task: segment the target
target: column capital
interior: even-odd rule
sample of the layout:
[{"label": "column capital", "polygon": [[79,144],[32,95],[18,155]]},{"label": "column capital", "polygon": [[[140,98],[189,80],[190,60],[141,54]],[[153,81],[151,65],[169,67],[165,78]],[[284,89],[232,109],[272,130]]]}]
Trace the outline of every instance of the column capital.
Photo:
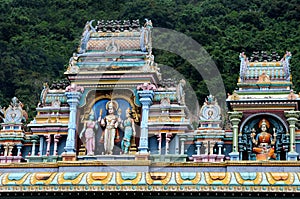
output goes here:
[{"label": "column capital", "polygon": [[81,86],[76,85],[78,84],[73,83],[72,84],[66,87],[65,91],[69,93],[83,93],[84,92],[84,88]]},{"label": "column capital", "polygon": [[284,114],[287,119],[287,121],[295,121],[293,120],[297,121],[299,117],[300,113],[300,111],[284,111]]},{"label": "column capital", "polygon": [[152,100],[154,95],[154,91],[152,90],[142,90],[137,92],[140,98],[141,99],[145,99],[146,98],[147,99],[148,98]]},{"label": "column capital", "polygon": [[228,112],[229,116],[229,120],[231,121],[234,120],[235,121],[239,120],[240,122],[241,117],[242,119],[243,113],[241,112],[233,111],[235,112]]}]

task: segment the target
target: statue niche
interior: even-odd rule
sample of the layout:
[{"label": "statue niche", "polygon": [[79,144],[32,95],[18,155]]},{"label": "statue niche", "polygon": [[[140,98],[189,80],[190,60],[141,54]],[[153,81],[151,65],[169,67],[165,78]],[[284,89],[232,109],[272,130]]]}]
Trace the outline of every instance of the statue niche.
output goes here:
[{"label": "statue niche", "polygon": [[256,135],[256,133],[255,129],[253,129],[251,135],[253,145],[254,143],[253,149],[252,149],[255,154],[256,152],[256,160],[263,160],[276,159],[276,154],[273,152],[275,151],[274,149],[276,141],[277,133],[276,135],[276,130],[277,129],[273,128],[273,136],[272,134],[267,132],[268,128],[269,130],[270,125],[268,121],[264,119],[262,119],[259,124],[259,128],[261,129],[261,132]]},{"label": "statue niche", "polygon": [[80,155],[86,156],[111,155],[116,155],[134,153],[135,145],[135,137],[136,133],[134,116],[132,110],[131,105],[124,99],[119,98],[117,99],[103,99],[99,100],[88,109],[91,109],[89,115],[87,110],[82,122],[83,127],[79,136],[84,145],[81,146],[85,148]]},{"label": "statue niche", "polygon": [[278,119],[271,117],[264,117],[258,116],[249,121],[243,126],[242,131],[239,135],[238,141],[240,156],[241,160],[285,160],[288,148],[289,142],[289,135],[284,132],[284,127],[282,123]]}]

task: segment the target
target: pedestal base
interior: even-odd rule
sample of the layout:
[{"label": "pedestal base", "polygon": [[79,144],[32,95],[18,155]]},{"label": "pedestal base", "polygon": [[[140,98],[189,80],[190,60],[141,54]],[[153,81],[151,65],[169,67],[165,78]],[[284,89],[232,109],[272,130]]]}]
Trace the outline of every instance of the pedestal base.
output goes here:
[{"label": "pedestal base", "polygon": [[168,154],[166,155],[152,154],[154,155],[150,155],[150,160],[154,162],[186,162],[187,155]]},{"label": "pedestal base", "polygon": [[62,156],[62,161],[76,161],[76,154],[74,153],[63,153]]},{"label": "pedestal base", "polygon": [[216,160],[216,162],[223,162],[224,160],[225,155],[217,155]]},{"label": "pedestal base", "polygon": [[194,163],[195,162],[202,162],[202,156],[200,155],[192,155]]},{"label": "pedestal base", "polygon": [[135,160],[135,155],[100,155],[90,156],[84,155],[86,156],[79,156],[76,158],[80,161],[81,160],[87,161],[100,160],[100,161],[107,160]]},{"label": "pedestal base", "polygon": [[288,152],[287,157],[288,157],[288,161],[297,161],[298,159],[299,154],[296,152]]},{"label": "pedestal base", "polygon": [[6,163],[7,156],[0,156],[0,163]]},{"label": "pedestal base", "polygon": [[230,153],[229,154],[231,162],[232,161],[238,161],[239,159],[239,152],[232,152]]},{"label": "pedestal base", "polygon": [[135,160],[149,160],[149,153],[136,153],[135,156]]},{"label": "pedestal base", "polygon": [[212,155],[209,155],[208,160],[210,162],[216,162],[216,157],[218,156],[214,154],[210,154]]}]

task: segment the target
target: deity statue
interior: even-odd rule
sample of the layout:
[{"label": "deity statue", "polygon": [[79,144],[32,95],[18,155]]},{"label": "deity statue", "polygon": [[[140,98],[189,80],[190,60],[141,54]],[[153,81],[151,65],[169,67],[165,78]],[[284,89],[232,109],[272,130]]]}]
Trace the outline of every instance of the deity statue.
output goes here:
[{"label": "deity statue", "polygon": [[262,119],[259,124],[260,129],[261,127],[261,131],[260,133],[256,135],[255,133],[255,129],[253,129],[251,135],[252,141],[254,145],[253,150],[256,154],[256,158],[257,160],[261,160],[276,159],[276,155],[274,152],[274,146],[276,142],[276,136],[275,128],[273,129],[274,133],[273,135],[267,132],[267,130],[270,126],[268,121],[264,119]]},{"label": "deity statue", "polygon": [[110,100],[112,101],[107,102],[106,107],[107,111],[107,115],[103,118],[102,117],[102,110],[100,110],[100,116],[98,120],[99,121],[101,126],[105,127],[104,131],[101,136],[100,141],[102,143],[104,143],[104,148],[106,156],[107,155],[111,155],[113,154],[114,142],[119,140],[119,136],[118,131],[119,124],[121,120],[120,115],[119,116],[115,115],[115,111],[118,109],[118,105],[116,101]]},{"label": "deity statue", "polygon": [[261,75],[260,75],[257,83],[270,83],[270,77],[264,72],[263,71]]},{"label": "deity statue", "polygon": [[183,79],[181,79],[178,84],[176,89],[176,93],[178,102],[180,105],[184,105],[185,103],[185,93],[184,88],[186,84],[186,81]]},{"label": "deity statue", "polygon": [[95,133],[94,128],[97,129],[98,129],[98,125],[96,121],[95,120],[94,112],[92,110],[89,115],[89,116],[88,120],[84,121],[84,126],[79,136],[80,139],[84,140],[86,149],[87,151],[87,155],[94,155],[95,147]]},{"label": "deity statue", "polygon": [[124,135],[121,143],[121,147],[124,154],[126,154],[130,151],[129,150],[131,143],[132,137],[135,137],[136,133],[134,121],[131,110],[128,108],[126,111],[126,120],[124,120],[121,124],[121,128],[125,129],[124,130]]}]

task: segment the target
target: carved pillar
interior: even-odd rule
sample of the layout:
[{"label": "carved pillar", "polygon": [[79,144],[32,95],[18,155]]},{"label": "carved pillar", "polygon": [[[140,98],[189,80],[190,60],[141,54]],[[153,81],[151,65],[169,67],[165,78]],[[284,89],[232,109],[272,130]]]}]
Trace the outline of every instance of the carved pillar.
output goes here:
[{"label": "carved pillar", "polygon": [[12,154],[12,150],[14,146],[15,145],[8,145],[8,156],[11,156]]},{"label": "carved pillar", "polygon": [[298,153],[295,150],[295,125],[298,120],[300,111],[285,111],[285,115],[289,124],[289,125],[290,143],[288,155],[288,160],[295,161],[296,161],[298,157]]},{"label": "carved pillar", "polygon": [[[66,91],[67,101],[70,107],[69,119],[68,128],[68,134],[66,142],[65,151],[64,156],[65,154],[65,160],[75,160],[76,152],[75,144],[76,136],[76,118],[77,108],[78,104],[83,92],[83,87],[77,86],[76,84],[72,84],[66,88]],[[69,158],[66,156],[70,156]]]},{"label": "carved pillar", "polygon": [[180,148],[179,143],[179,136],[177,135],[176,134],[174,138],[175,144],[175,154],[178,155],[179,155],[179,146]]},{"label": "carved pillar", "polygon": [[59,140],[59,138],[62,136],[60,134],[56,134],[55,136],[54,134],[54,148],[53,155],[56,156],[57,154],[57,147]]},{"label": "carved pillar", "polygon": [[185,149],[184,145],[186,140],[186,136],[185,135],[181,135],[179,136],[180,142],[180,146],[181,144],[180,151],[180,155],[184,155],[184,147]]},{"label": "carved pillar", "polygon": [[50,150],[51,140],[51,136],[52,135],[48,134],[43,135],[45,136],[47,145],[46,152],[47,157],[49,154],[50,156]]},{"label": "carved pillar", "polygon": [[218,149],[219,151],[218,150],[218,155],[222,155],[222,149],[224,142],[220,141],[222,142],[217,142]]},{"label": "carved pillar", "polygon": [[142,91],[138,91],[138,94],[140,98],[139,102],[140,101],[142,105],[142,112],[141,131],[140,140],[138,149],[140,154],[148,154],[148,123],[149,109],[153,99],[154,93],[154,91],[152,90],[144,90]]},{"label": "carved pillar", "polygon": [[202,147],[202,142],[198,141],[195,141],[195,144],[197,149],[197,153],[198,157],[200,155],[201,145]]},{"label": "carved pillar", "polygon": [[158,154],[161,155],[161,148],[162,138],[162,134],[160,133],[157,134],[158,148]]},{"label": "carved pillar", "polygon": [[21,156],[21,150],[23,145],[22,144],[18,144],[16,145],[17,147],[17,155],[15,156]]},{"label": "carved pillar", "polygon": [[36,144],[37,140],[32,140],[32,151],[31,152],[32,156],[36,156],[35,155]]},{"label": "carved pillar", "polygon": [[233,134],[232,145],[232,151],[233,152],[229,153],[231,161],[232,160],[239,160],[238,143],[238,130],[239,124],[241,120],[242,116],[242,112],[229,112],[229,118],[232,125]]},{"label": "carved pillar", "polygon": [[172,137],[172,133],[166,133],[166,150],[165,154],[169,154],[169,147],[170,141]]},{"label": "carved pillar", "polygon": [[44,138],[42,135],[40,138],[39,154],[39,156],[42,156],[43,154],[43,150]]},{"label": "carved pillar", "polygon": [[8,143],[5,143],[4,146],[4,156],[8,156],[9,155],[8,151],[8,147],[9,147]]}]

